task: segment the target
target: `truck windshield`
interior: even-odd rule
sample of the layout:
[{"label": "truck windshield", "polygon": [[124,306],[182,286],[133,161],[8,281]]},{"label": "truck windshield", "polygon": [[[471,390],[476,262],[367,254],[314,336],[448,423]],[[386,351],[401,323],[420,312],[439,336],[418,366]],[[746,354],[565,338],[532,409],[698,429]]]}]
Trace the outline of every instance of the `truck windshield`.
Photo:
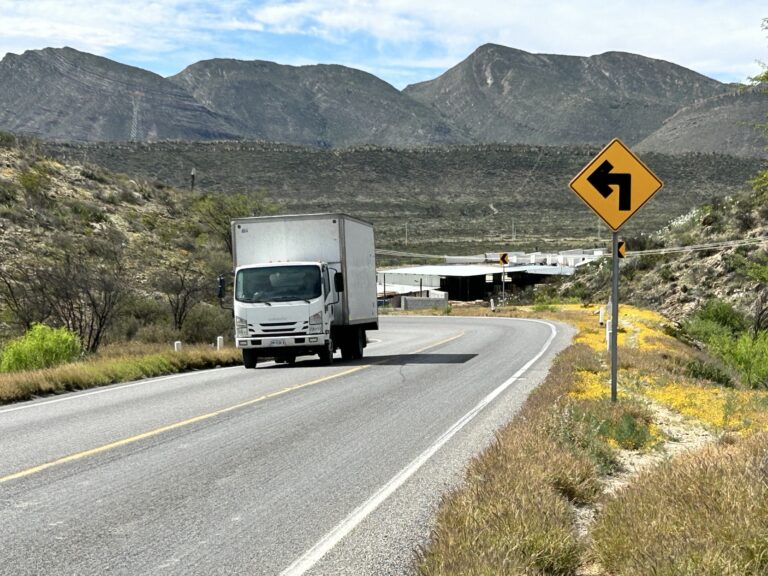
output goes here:
[{"label": "truck windshield", "polygon": [[321,277],[319,267],[310,265],[289,265],[240,269],[237,273],[235,284],[235,298],[242,302],[273,302],[297,300],[310,300],[321,296]]}]

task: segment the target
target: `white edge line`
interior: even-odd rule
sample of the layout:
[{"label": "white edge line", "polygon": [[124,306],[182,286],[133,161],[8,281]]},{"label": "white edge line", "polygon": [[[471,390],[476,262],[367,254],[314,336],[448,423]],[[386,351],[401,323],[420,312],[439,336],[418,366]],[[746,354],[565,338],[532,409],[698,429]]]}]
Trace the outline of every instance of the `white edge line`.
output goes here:
[{"label": "white edge line", "polygon": [[[180,373],[166,376],[140,380],[122,385],[116,384],[100,387],[95,390],[87,391],[80,393],[70,393],[65,396],[56,399],[43,401],[37,401],[33,400],[22,405],[4,409],[0,409],[0,414],[8,413],[21,410],[44,407],[52,404],[79,399],[84,397],[113,392],[130,388],[162,381],[194,375],[199,375],[202,371],[193,371]],[[229,370],[235,368],[242,368],[242,366],[231,366],[227,367],[204,370],[210,372],[222,370]]]},{"label": "white edge line", "polygon": [[325,535],[311,548],[280,573],[280,576],[300,576],[309,570],[381,504],[386,500],[414,474],[444,445],[484,408],[503,392],[545,354],[557,335],[557,328],[549,322],[532,319],[518,319],[550,326],[551,333],[541,350],[513,375],[482,399],[479,403],[452,426],[431,446],[423,452],[369,498],[354,510],[334,528]]}]

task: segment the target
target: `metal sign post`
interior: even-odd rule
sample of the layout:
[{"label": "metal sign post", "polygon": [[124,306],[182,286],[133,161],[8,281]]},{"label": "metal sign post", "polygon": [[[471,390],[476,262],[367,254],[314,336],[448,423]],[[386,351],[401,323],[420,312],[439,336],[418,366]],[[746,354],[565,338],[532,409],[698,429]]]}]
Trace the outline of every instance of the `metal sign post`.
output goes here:
[{"label": "metal sign post", "polygon": [[505,275],[506,277],[505,269],[505,265],[502,265],[502,302],[505,302]]},{"label": "metal sign post", "polygon": [[609,344],[611,360],[611,401],[617,401],[617,362],[619,258],[624,256],[626,245],[619,246],[618,229],[664,185],[657,176],[619,140],[614,138],[568,185],[612,230],[612,288]]},{"label": "metal sign post", "polygon": [[502,267],[502,304],[504,304],[506,300],[505,295],[506,266],[509,262],[508,254],[505,252],[500,254],[499,258],[499,262]]},{"label": "metal sign post", "polygon": [[617,399],[617,361],[618,351],[617,347],[618,335],[618,300],[619,278],[618,233],[613,231],[612,238],[612,282],[611,315],[610,349],[611,361],[611,400],[615,402]]}]

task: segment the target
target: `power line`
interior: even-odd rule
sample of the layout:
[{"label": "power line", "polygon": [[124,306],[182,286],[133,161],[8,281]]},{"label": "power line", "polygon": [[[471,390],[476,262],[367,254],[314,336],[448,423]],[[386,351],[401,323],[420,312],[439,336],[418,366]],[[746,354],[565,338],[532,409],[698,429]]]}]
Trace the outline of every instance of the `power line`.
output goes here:
[{"label": "power line", "polygon": [[768,236],[762,236],[762,237],[742,239],[738,240],[724,241],[706,244],[701,244],[686,246],[671,247],[638,251],[626,251],[626,258],[638,256],[669,254],[724,249],[750,245],[756,245],[768,243]]},{"label": "power line", "polygon": [[[657,255],[703,251],[714,250],[720,250],[742,246],[757,245],[768,243],[768,236],[761,236],[762,237],[717,242],[705,244],[701,244],[634,251],[627,251],[625,257],[628,258],[649,255]],[[463,260],[469,262],[482,262],[487,259],[483,256],[455,256],[427,254],[381,249],[376,249],[375,254],[395,257],[414,258],[444,259],[449,258],[453,260]],[[604,256],[610,256],[610,253]]]}]

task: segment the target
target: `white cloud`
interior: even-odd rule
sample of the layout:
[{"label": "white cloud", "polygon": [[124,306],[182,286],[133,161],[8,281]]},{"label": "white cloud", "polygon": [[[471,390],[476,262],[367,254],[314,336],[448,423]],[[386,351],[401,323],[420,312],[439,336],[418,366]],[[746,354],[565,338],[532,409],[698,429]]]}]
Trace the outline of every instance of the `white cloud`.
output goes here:
[{"label": "white cloud", "polygon": [[169,55],[211,55],[271,59],[281,62],[314,59],[319,49],[325,62],[360,62],[365,69],[389,74],[388,78],[411,78],[421,70],[445,69],[459,62],[480,45],[490,41],[532,52],[587,55],[618,49],[667,60],[722,79],[743,79],[760,71],[756,60],[768,60],[768,40],[760,25],[768,13],[764,0],[611,0],[550,1],[544,0],[267,0],[150,0],[0,0],[4,34],[0,38],[0,54],[34,48],[65,45],[107,56],[129,53],[135,62],[161,62]]},{"label": "white cloud", "polygon": [[6,53],[26,40],[28,48],[66,45],[101,54],[116,48],[129,48],[137,51],[163,52],[210,39],[211,33],[231,26],[235,20],[232,13],[241,3],[232,1],[224,7],[201,0],[188,1],[178,0],[154,0],[150,2],[134,0],[69,0],[65,2],[57,0],[29,0],[22,2],[0,0],[0,10],[2,14],[4,33],[0,41],[0,53]]},{"label": "white cloud", "polygon": [[565,2],[561,1],[527,0],[506,1],[500,0],[423,0],[416,2],[397,0],[302,0],[295,2],[271,2],[251,11],[252,17],[269,31],[280,33],[298,33],[341,41],[356,33],[365,33],[376,39],[383,57],[397,51],[398,45],[410,46],[428,42],[433,48],[432,57],[457,62],[482,43],[495,42],[529,51],[579,55],[591,55],[613,50],[629,51],[674,62],[706,73],[727,74],[743,78],[758,71],[755,61],[765,54],[768,43],[759,24],[768,14],[764,0],[723,1],[719,0],[649,0],[642,2],[631,0]]}]

